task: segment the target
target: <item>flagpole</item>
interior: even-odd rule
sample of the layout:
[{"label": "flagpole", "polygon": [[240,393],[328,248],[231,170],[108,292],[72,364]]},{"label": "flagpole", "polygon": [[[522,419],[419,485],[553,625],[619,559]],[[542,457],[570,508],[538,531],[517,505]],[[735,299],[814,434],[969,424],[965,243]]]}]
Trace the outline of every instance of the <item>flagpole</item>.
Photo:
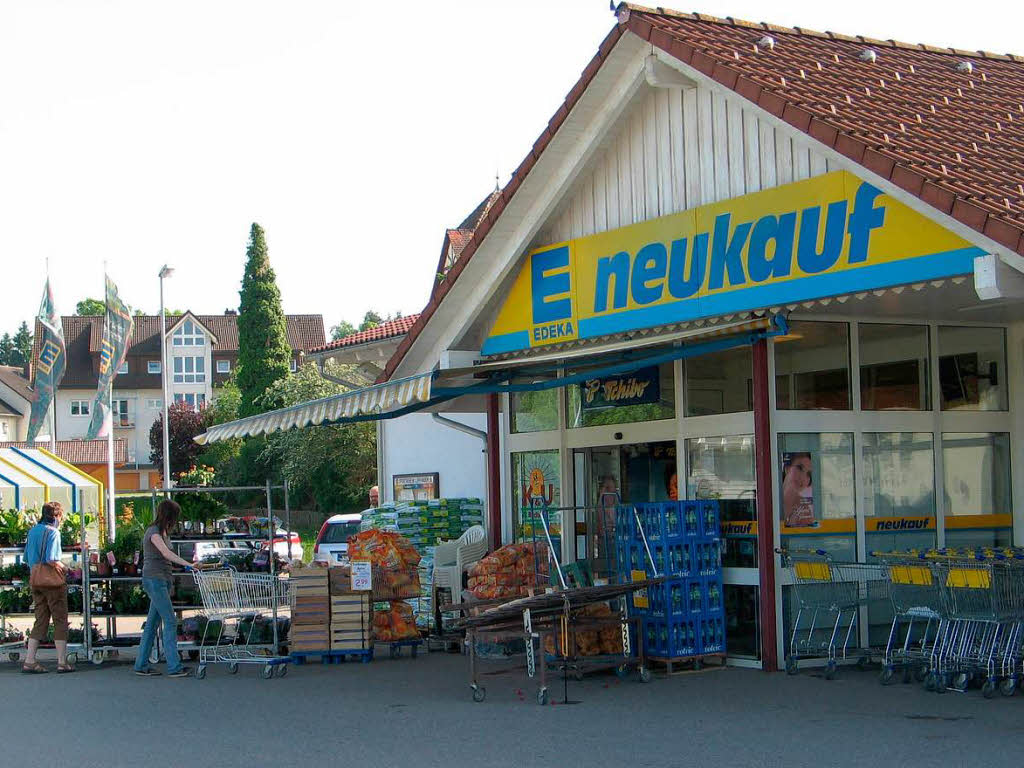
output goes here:
[{"label": "flagpole", "polygon": [[[50,425],[50,452],[56,454],[57,449],[56,424],[56,410],[55,406],[56,396],[56,391],[54,391],[51,397],[49,409]],[[50,293],[49,276],[49,257],[46,257],[46,280],[47,292]],[[57,318],[58,322],[61,322],[60,317],[56,315],[56,310],[54,306],[54,313]],[[53,389],[56,390],[56,385]]]},{"label": "flagpole", "polygon": [[116,539],[115,523],[116,519],[116,512],[115,497],[116,493],[115,484],[113,418],[113,383],[111,382],[108,391],[109,424],[107,432],[107,444],[108,510],[108,520],[107,533],[108,543],[113,543]]}]

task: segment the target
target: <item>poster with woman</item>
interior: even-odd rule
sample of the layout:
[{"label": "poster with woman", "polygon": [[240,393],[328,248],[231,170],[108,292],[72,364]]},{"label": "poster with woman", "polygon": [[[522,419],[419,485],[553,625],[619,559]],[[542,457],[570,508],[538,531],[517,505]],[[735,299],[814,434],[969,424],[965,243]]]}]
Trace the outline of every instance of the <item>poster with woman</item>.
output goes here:
[{"label": "poster with woman", "polygon": [[813,465],[811,452],[787,452],[782,454],[782,499],[783,527],[794,528],[814,527],[818,525],[815,514],[813,478]]}]

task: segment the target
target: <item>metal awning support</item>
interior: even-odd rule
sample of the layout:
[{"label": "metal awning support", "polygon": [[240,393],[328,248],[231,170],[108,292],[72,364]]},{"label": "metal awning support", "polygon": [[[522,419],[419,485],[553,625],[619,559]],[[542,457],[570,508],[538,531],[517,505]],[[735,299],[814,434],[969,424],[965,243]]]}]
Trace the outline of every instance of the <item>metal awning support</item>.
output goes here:
[{"label": "metal awning support", "polygon": [[201,445],[228,439],[265,434],[297,428],[396,418],[466,395],[536,391],[567,386],[591,379],[627,373],[641,368],[755,343],[759,340],[788,333],[788,326],[782,314],[771,317],[690,332],[684,340],[675,336],[657,345],[657,339],[645,339],[633,345],[616,345],[615,349],[591,349],[585,347],[557,354],[483,363],[469,368],[437,370],[217,425],[194,439]]}]

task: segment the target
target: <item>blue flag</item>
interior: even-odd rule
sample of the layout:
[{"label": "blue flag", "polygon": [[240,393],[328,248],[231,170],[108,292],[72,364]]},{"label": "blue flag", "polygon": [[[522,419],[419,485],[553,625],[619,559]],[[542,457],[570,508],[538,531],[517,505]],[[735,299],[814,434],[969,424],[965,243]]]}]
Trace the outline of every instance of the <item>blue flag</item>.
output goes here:
[{"label": "blue flag", "polygon": [[120,300],[116,286],[109,278],[105,276],[106,296],[106,310],[100,357],[99,379],[97,391],[92,408],[92,416],[87,434],[87,439],[94,439],[107,436],[108,430],[112,429],[112,421],[109,404],[109,395],[113,380],[126,355],[133,328],[133,319],[127,306]]},{"label": "blue flag", "polygon": [[42,329],[36,347],[36,355],[34,361],[33,401],[31,407],[27,438],[30,443],[35,440],[47,418],[50,406],[66,368],[66,347],[63,335],[61,322],[56,312],[49,280],[47,279],[37,318]]}]

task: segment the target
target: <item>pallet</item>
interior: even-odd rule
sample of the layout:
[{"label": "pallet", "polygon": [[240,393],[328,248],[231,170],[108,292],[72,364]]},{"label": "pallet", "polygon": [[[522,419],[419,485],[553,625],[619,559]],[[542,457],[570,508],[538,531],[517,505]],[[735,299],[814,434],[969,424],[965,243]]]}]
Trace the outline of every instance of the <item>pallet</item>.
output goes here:
[{"label": "pallet", "polygon": [[[690,674],[725,669],[726,665],[726,655],[722,653],[671,658],[652,656],[647,656],[646,660],[652,668],[658,668],[654,665],[662,665],[666,675]],[[717,659],[717,664],[708,666],[706,662]],[[684,669],[673,668],[678,665],[689,667]]]},{"label": "pallet", "polygon": [[321,664],[326,665],[344,663],[348,658],[357,659],[362,663],[367,663],[373,660],[373,649],[365,649],[363,650],[334,650],[312,651],[297,651],[290,653],[289,658],[294,665],[301,666],[314,657],[320,657]]},{"label": "pallet", "polygon": [[401,648],[406,647],[410,648],[410,655],[413,659],[417,657],[418,649],[423,643],[422,639],[417,638],[397,641],[374,641],[375,646],[378,645],[388,646],[389,652],[389,657],[393,659],[400,658],[402,654]]}]

